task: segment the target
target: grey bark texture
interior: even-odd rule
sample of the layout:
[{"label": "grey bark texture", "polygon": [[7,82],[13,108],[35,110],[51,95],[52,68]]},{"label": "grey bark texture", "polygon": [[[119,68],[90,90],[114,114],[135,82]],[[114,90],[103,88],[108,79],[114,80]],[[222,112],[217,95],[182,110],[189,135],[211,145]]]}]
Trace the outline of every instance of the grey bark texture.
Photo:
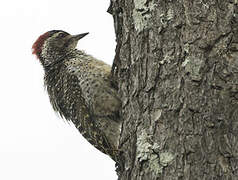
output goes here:
[{"label": "grey bark texture", "polygon": [[116,54],[112,72],[115,79],[118,83],[120,94],[122,98],[122,104],[121,118],[124,120],[120,146],[124,160],[124,170],[121,170],[119,178],[121,180],[238,180],[238,174],[238,11],[237,0],[111,0],[109,12],[113,15],[117,42]]}]

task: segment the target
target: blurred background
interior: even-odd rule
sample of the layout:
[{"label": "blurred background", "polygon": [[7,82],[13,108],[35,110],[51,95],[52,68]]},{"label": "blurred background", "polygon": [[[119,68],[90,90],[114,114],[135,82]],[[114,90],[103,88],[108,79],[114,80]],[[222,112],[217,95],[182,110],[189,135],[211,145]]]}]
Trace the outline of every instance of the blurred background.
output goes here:
[{"label": "blurred background", "polygon": [[79,180],[83,179],[87,180],[96,179],[110,180],[117,179],[115,171],[114,162],[107,156],[98,151],[85,140],[73,126],[60,118],[53,110],[49,102],[48,96],[43,86],[43,69],[36,57],[31,54],[31,47],[34,42],[39,36],[47,31],[61,29],[73,34],[88,32],[91,33],[81,40],[78,45],[78,49],[84,50],[89,54],[112,65],[116,45],[114,32],[113,19],[106,11],[109,6],[110,1],[80,0],[75,1],[71,0],[64,1],[48,0],[43,0],[39,1],[33,0],[9,0],[0,2],[0,49],[1,54],[0,61],[0,138],[0,180],[14,180],[18,179],[31,180]]}]

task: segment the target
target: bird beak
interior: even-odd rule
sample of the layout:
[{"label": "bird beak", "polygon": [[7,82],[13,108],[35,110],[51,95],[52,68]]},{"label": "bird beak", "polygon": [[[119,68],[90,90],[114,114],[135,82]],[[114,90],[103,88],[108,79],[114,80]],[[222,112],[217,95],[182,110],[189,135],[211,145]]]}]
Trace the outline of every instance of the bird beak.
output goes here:
[{"label": "bird beak", "polygon": [[78,41],[79,40],[81,39],[88,34],[89,34],[88,31],[87,33],[77,34],[79,35],[74,35],[72,36],[74,40]]}]

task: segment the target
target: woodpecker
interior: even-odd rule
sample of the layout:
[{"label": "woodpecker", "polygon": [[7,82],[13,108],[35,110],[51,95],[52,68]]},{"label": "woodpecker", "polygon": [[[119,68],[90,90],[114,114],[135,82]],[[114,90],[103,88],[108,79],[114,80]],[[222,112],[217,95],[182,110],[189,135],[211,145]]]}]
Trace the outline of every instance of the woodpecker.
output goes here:
[{"label": "woodpecker", "polygon": [[44,71],[44,84],[48,93],[50,101],[54,110],[67,120],[72,122],[82,135],[95,147],[102,152],[110,156],[113,160],[117,162],[119,152],[118,147],[122,121],[119,120],[119,111],[121,107],[121,102],[117,92],[117,90],[111,79],[111,66],[85,53],[84,51],[76,49],[77,44],[79,40],[87,35],[88,33],[73,35],[61,30],[52,30],[41,35],[35,42],[32,47],[32,53],[36,55],[43,67]]}]

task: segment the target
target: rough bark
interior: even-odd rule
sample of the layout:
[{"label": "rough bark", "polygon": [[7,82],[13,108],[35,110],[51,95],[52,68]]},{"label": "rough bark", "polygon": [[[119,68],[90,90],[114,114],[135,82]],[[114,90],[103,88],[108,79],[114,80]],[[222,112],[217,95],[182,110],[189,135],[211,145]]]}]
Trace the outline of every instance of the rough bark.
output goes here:
[{"label": "rough bark", "polygon": [[121,139],[121,149],[125,158],[124,169],[120,173],[119,180],[216,180],[238,180],[238,174],[238,37],[238,15],[237,0],[111,0],[110,12],[114,18],[117,44],[115,60],[113,66],[113,74],[118,83],[123,103],[121,116],[124,121]]}]

